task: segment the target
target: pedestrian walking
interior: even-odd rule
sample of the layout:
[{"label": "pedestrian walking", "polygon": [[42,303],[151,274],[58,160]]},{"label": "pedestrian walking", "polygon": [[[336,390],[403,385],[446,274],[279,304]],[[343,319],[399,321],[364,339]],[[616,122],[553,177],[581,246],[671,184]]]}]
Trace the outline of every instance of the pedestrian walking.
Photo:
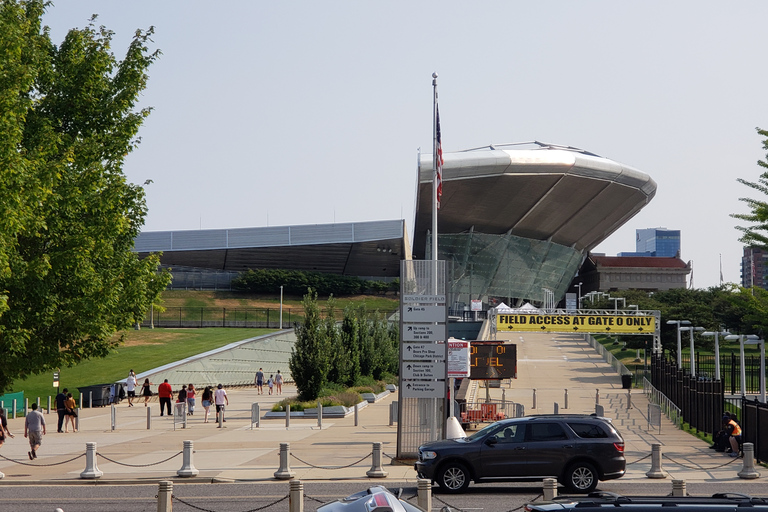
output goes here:
[{"label": "pedestrian walking", "polygon": [[211,386],[205,386],[202,396],[202,404],[205,410],[204,423],[208,423],[208,418],[213,399],[213,394]]},{"label": "pedestrian walking", "polygon": [[171,404],[173,395],[172,386],[168,383],[168,379],[164,379],[164,382],[158,386],[158,395],[160,403],[160,416],[163,417],[164,405],[167,409],[167,413],[169,416],[172,414],[171,409]]},{"label": "pedestrian walking", "polygon": [[2,447],[7,437],[13,438],[15,436],[8,430],[8,424],[5,412],[5,409],[0,408],[0,447]]},{"label": "pedestrian walking", "polygon": [[151,388],[151,384],[148,378],[147,377],[142,385],[142,389],[141,393],[144,398],[145,407],[147,407],[148,400],[149,400],[153,393],[152,394]]},{"label": "pedestrian walking", "polygon": [[282,391],[283,377],[279,369],[275,377],[275,391],[277,395],[281,395]]},{"label": "pedestrian walking", "polygon": [[129,407],[133,407],[133,398],[135,398],[135,389],[137,385],[137,381],[136,376],[132,368],[129,372],[129,375],[126,380],[126,388]]},{"label": "pedestrian walking", "polygon": [[65,433],[69,433],[69,426],[71,422],[73,432],[77,432],[75,424],[75,418],[78,416],[76,411],[77,405],[71,393],[67,393],[67,398],[65,402]]},{"label": "pedestrian walking", "polygon": [[226,391],[223,389],[223,385],[219,383],[216,390],[214,392],[214,401],[216,408],[216,422],[219,423],[219,414],[221,414],[223,421],[226,422],[226,419],[223,419],[224,409],[225,411],[225,405],[228,405],[228,399]]},{"label": "pedestrian walking", "polygon": [[37,451],[42,443],[42,436],[46,434],[46,426],[44,416],[37,410],[38,406],[36,402],[31,405],[31,411],[25,416],[25,426],[24,437],[29,440],[31,451],[28,452],[29,459],[32,460],[37,458]]},{"label": "pedestrian walking", "polygon": [[195,409],[196,397],[196,391],[193,384],[189,383],[187,390],[187,395],[188,415],[193,415]]},{"label": "pedestrian walking", "polygon": [[66,416],[66,406],[65,408],[66,394],[69,390],[65,387],[62,392],[58,393],[55,398],[56,405],[58,418],[57,429],[57,433],[64,433],[63,428],[64,421]]},{"label": "pedestrian walking", "polygon": [[271,374],[267,382],[269,396],[273,394],[273,378],[274,378]]},{"label": "pedestrian walking", "polygon": [[255,376],[255,386],[257,387],[258,393],[259,394],[263,394],[263,386],[264,376],[263,369],[261,368],[260,367]]}]

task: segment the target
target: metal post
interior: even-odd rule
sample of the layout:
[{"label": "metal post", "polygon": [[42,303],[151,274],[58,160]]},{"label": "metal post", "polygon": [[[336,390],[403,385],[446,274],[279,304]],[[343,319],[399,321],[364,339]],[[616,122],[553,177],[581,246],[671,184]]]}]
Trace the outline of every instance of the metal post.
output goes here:
[{"label": "metal post", "polygon": [[83,408],[84,395],[81,393],[79,397],[80,407],[80,409],[84,409]]},{"label": "metal post", "polygon": [[223,426],[225,410],[224,406],[222,405],[220,410],[218,414],[218,424],[217,428],[223,428]]},{"label": "metal post", "polygon": [[93,406],[93,400],[92,402],[93,392],[91,391],[89,391],[89,395],[88,408],[92,408]]},{"label": "metal post", "polygon": [[531,391],[533,391],[533,400],[532,409],[536,409],[537,407],[537,401],[536,390],[535,388]]},{"label": "metal post", "polygon": [[568,395],[568,389],[565,389],[564,392],[564,409],[568,409],[569,408]]},{"label": "metal post", "polygon": [[600,395],[599,388],[596,389],[595,401],[596,405],[599,405],[600,401]]},{"label": "metal post", "polygon": [[50,414],[51,411],[52,399],[50,395],[48,396],[47,407],[47,414]]},{"label": "metal post", "polygon": [[149,406],[148,405],[146,409],[147,423],[147,430],[150,430],[151,428],[151,407]]},{"label": "metal post", "polygon": [[15,419],[16,417],[17,403],[17,399],[13,399],[13,401],[12,418]]},{"label": "metal post", "polygon": [[321,402],[318,402],[317,413],[317,425],[320,430],[322,430],[322,425],[323,407]]},{"label": "metal post", "polygon": [[255,423],[258,429],[260,426],[260,407],[258,403],[253,403],[251,409],[251,428],[252,430]]},{"label": "metal post", "polygon": [[743,453],[743,468],[738,472],[738,476],[743,479],[755,479],[760,477],[760,473],[756,471],[754,457],[754,443],[743,443],[742,449]]},{"label": "metal post", "polygon": [[631,390],[627,390],[627,408],[628,410],[632,408],[632,401],[631,394]]},{"label": "metal post", "polygon": [[394,425],[394,420],[393,407],[395,403],[396,402],[391,402],[389,406],[389,425],[390,427]]},{"label": "metal post", "polygon": [[112,404],[111,407],[110,415],[111,419],[111,429],[112,431],[116,430],[116,409],[114,404]]},{"label": "metal post", "polygon": [[303,483],[299,480],[292,480],[289,484],[289,512],[303,512],[304,508]]},{"label": "metal post", "polygon": [[169,481],[160,481],[159,484],[157,510],[159,512],[172,512],[172,500],[173,482]]},{"label": "metal post", "polygon": [[285,426],[287,430],[290,426],[290,404],[287,404],[286,406],[285,421]]},{"label": "metal post", "polygon": [[559,404],[555,402],[554,405],[554,413],[555,415],[559,414]]},{"label": "metal post", "polygon": [[359,409],[358,405],[360,404],[355,404],[354,407],[354,425],[357,427],[359,424]]},{"label": "metal post", "polygon": [[294,472],[291,471],[290,466],[289,460],[290,454],[290,443],[280,443],[280,453],[279,451],[280,466],[278,470],[274,473],[274,478],[283,480],[290,479],[294,477]]},{"label": "metal post", "polygon": [[421,510],[430,511],[432,510],[432,502],[431,489],[432,485],[430,479],[418,479],[417,484],[417,505]]},{"label": "metal post", "polygon": [[374,442],[372,450],[372,465],[370,469],[366,474],[369,478],[384,478],[388,476],[388,472],[384,471],[381,464],[382,444],[381,442]]},{"label": "metal post", "polygon": [[183,443],[183,463],[181,468],[177,471],[177,475],[181,477],[190,477],[197,476],[199,472],[194,466],[193,461],[193,441],[189,440],[185,440]]},{"label": "metal post", "polygon": [[663,472],[662,465],[662,461],[661,444],[652,444],[651,468],[646,474],[647,478],[657,479],[661,479],[666,478],[666,474]]},{"label": "metal post", "polygon": [[86,442],[86,468],[80,475],[80,479],[97,479],[99,478],[104,474],[97,468],[96,451],[97,442]]}]

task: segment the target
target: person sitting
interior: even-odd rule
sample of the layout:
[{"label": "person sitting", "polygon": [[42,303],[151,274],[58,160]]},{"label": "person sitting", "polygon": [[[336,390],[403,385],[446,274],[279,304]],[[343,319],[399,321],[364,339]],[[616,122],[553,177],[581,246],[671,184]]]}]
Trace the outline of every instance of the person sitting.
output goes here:
[{"label": "person sitting", "polygon": [[726,414],[723,417],[724,428],[728,434],[731,449],[730,456],[735,457],[739,456],[741,441],[741,435],[742,433],[741,428],[735,420],[730,415]]}]

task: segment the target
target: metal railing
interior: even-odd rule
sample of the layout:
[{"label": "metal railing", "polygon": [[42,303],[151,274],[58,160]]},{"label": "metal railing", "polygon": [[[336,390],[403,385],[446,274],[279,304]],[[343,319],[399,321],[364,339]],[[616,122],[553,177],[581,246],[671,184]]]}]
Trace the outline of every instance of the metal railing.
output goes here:
[{"label": "metal railing", "polygon": [[683,423],[683,417],[680,408],[675,405],[671,400],[653,386],[649,380],[643,377],[643,391],[650,403],[660,406],[662,412],[677,428],[681,428]]},{"label": "metal railing", "polygon": [[618,360],[614,356],[605,346],[600,343],[591,335],[585,335],[587,341],[603,358],[608,364],[610,364],[619,375],[631,375],[632,373],[627,369],[625,365]]}]

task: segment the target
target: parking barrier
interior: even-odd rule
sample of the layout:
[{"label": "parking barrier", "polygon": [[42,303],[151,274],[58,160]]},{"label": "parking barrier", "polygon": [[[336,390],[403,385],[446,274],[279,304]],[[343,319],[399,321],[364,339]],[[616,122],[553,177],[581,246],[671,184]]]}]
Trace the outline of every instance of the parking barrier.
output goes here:
[{"label": "parking barrier", "polygon": [[318,402],[317,411],[318,409],[317,416],[317,425],[320,430],[322,430],[322,425],[323,407],[321,402]]},{"label": "parking barrier", "polygon": [[304,508],[304,496],[303,483],[299,480],[292,480],[289,484],[289,512],[303,512]]},{"label": "parking barrier", "polygon": [[150,430],[151,428],[152,421],[151,416],[151,407],[149,406],[146,407],[147,423],[147,430]]},{"label": "parking barrier", "polygon": [[545,501],[550,501],[554,500],[557,496],[557,480],[553,478],[547,478],[543,480],[543,496]]},{"label": "parking barrier", "polygon": [[568,389],[565,389],[564,392],[564,409],[568,409],[569,408],[568,393]]},{"label": "parking barrier", "polygon": [[354,406],[354,425],[356,428],[359,424],[359,404],[356,403]]},{"label": "parking barrier", "polygon": [[632,403],[631,390],[628,390],[627,393],[627,410],[628,410],[632,408]]},{"label": "parking barrier", "polygon": [[274,478],[283,480],[292,478],[296,475],[291,471],[289,462],[290,450],[290,443],[280,443],[280,450],[279,454],[280,466],[278,470],[274,474]]},{"label": "parking barrier", "polygon": [[97,443],[93,442],[86,442],[86,467],[84,471],[80,473],[80,479],[99,479],[104,473],[97,468],[96,449]]},{"label": "parking barrier", "polygon": [[742,470],[738,472],[738,476],[743,479],[754,479],[758,478],[762,475],[756,471],[754,459],[754,443],[743,443],[742,449],[743,455],[743,465]]},{"label": "parking barrier", "polygon": [[599,388],[596,389],[596,394],[595,401],[596,405],[599,405],[600,403],[600,397]]},{"label": "parking barrier", "polygon": [[666,474],[663,472],[662,465],[662,461],[661,444],[652,444],[651,464],[651,468],[646,474],[647,478],[657,479],[661,479],[666,478]]},{"label": "parking barrier", "polygon": [[255,423],[256,428],[260,428],[260,405],[257,403],[253,403],[251,407],[251,429],[253,429]]},{"label": "parking barrier", "polygon": [[190,477],[197,476],[199,472],[194,466],[193,461],[193,441],[189,440],[185,440],[183,443],[183,463],[181,469],[178,470],[177,475],[181,477]]},{"label": "parking barrier", "polygon": [[157,510],[159,512],[172,512],[173,505],[172,504],[172,500],[173,482],[169,481],[160,481],[159,484],[157,499],[158,497]]},{"label": "parking barrier", "polygon": [[287,430],[290,426],[290,404],[286,404],[285,426]]},{"label": "parking barrier", "polygon": [[682,497],[687,496],[687,488],[685,480],[672,480],[672,497]]},{"label": "parking barrier", "polygon": [[532,409],[536,409],[537,407],[537,401],[536,390],[535,388],[531,391],[533,392],[532,401]]},{"label": "parking barrier", "polygon": [[388,472],[384,471],[382,467],[381,459],[382,449],[382,442],[374,442],[372,452],[372,465],[370,470],[365,474],[371,478],[384,478],[388,476]]},{"label": "parking barrier", "polygon": [[418,479],[417,484],[417,506],[421,509],[427,511],[432,511],[432,495],[431,491],[432,485],[430,479]]},{"label": "parking barrier", "polygon": [[115,431],[116,429],[116,424],[117,420],[116,415],[116,409],[114,404],[112,404],[111,407],[110,415],[111,419],[111,431]]},{"label": "parking barrier", "polygon": [[554,404],[554,413],[555,415],[559,414],[559,405],[556,401]]}]

